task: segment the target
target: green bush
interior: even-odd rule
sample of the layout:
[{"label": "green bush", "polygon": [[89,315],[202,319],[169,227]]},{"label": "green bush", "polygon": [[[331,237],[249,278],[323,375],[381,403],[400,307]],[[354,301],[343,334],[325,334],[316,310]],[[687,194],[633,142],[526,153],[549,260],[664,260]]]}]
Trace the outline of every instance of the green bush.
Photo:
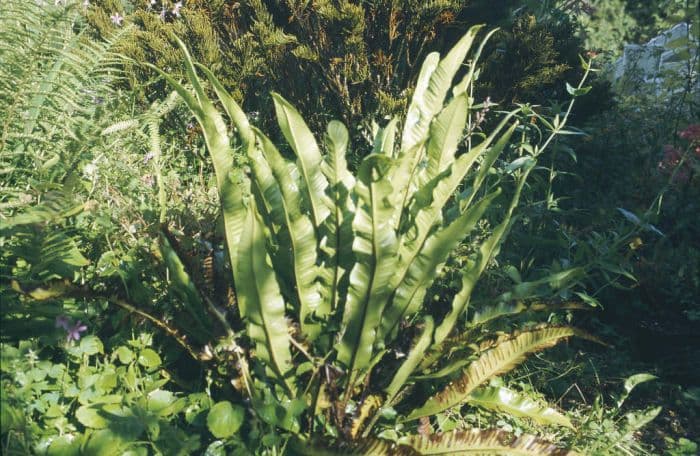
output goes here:
[{"label": "green bush", "polygon": [[[235,2],[189,0],[178,12],[178,17],[172,14],[174,2],[167,0],[157,2],[104,0],[93,2],[87,10],[87,18],[100,36],[110,36],[118,27],[109,18],[117,12],[124,16],[123,26],[130,24],[132,28],[119,44],[119,51],[137,61],[149,61],[181,78],[180,66],[181,54],[171,44],[172,33],[180,36],[188,45],[196,59],[216,73],[224,86],[258,124],[269,130],[274,124],[274,112],[264,98],[271,91],[282,93],[307,116],[307,121],[314,131],[321,131],[330,120],[338,119],[359,129],[350,131],[350,151],[363,150],[372,139],[370,124],[373,119],[388,118],[406,110],[422,60],[431,51],[447,52],[470,25],[481,23],[503,27],[485,53],[484,84],[479,90],[479,98],[490,96],[496,102],[526,101],[541,104],[558,97],[564,99],[564,80],[578,78],[581,43],[575,36],[573,24],[563,13],[540,20],[514,0],[496,3],[483,0],[465,2],[452,0],[437,2],[412,1],[402,2],[386,1],[363,2],[350,0],[305,2],[256,0]],[[132,66],[129,73],[133,87],[141,91],[140,83],[148,83],[148,93],[163,96],[164,86],[150,83],[151,74]],[[358,156],[350,161],[353,169],[362,157]]]}]

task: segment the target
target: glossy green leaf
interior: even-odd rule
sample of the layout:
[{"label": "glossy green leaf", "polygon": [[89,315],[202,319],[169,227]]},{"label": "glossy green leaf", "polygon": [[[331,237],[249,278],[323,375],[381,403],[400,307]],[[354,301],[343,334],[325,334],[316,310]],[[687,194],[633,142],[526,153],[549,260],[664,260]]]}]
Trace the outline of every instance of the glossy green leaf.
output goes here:
[{"label": "glossy green leaf", "polygon": [[287,141],[296,154],[302,177],[303,186],[302,190],[307,195],[315,227],[319,227],[327,216],[329,211],[325,193],[328,183],[321,170],[321,154],[315,139],[301,116],[296,109],[279,94],[273,93],[273,99],[279,125]]},{"label": "glossy green leaf", "polygon": [[355,235],[353,246],[356,262],[350,274],[350,282],[342,322],[342,336],[337,346],[338,360],[350,370],[352,379],[358,372],[368,368],[373,354],[373,347],[383,311],[390,293],[391,279],[395,271],[397,242],[391,218],[394,211],[390,201],[393,188],[389,181],[383,178],[391,165],[391,159],[384,155],[373,154],[365,158],[360,168],[355,190],[358,200],[352,227]]},{"label": "glossy green leaf", "polygon": [[240,428],[243,423],[245,415],[245,411],[243,407],[231,404],[229,401],[223,401],[215,404],[210,410],[207,416],[207,427],[214,437],[219,438],[227,438],[233,436]]},{"label": "glossy green leaf", "polygon": [[102,343],[98,337],[92,335],[88,335],[80,340],[80,349],[83,354],[90,355],[100,354],[104,353],[104,347]]},{"label": "glossy green leaf", "polygon": [[299,319],[303,335],[312,341],[320,334],[320,324],[308,321],[313,316],[317,318],[326,318],[330,312],[330,303],[321,300],[317,285],[318,269],[316,265],[317,255],[317,245],[314,227],[309,217],[301,212],[301,201],[297,184],[292,177],[294,173],[290,171],[290,164],[286,162],[271,141],[260,132],[256,130],[264,157],[269,164],[273,175],[279,185],[285,221],[290,237],[290,243],[289,248],[292,256],[294,288],[299,306]]},{"label": "glossy green leaf", "polygon": [[347,162],[345,156],[347,149],[349,137],[346,127],[338,121],[331,121],[327,127],[326,142],[328,152],[321,167],[329,183],[328,194],[331,205],[331,210],[329,216],[321,229],[322,240],[320,249],[324,257],[324,266],[321,271],[323,296],[332,310],[336,309],[341,302],[342,284],[347,278],[348,273],[352,265],[352,223],[354,206],[350,196],[355,184],[355,178],[348,170]]},{"label": "glossy green leaf", "polygon": [[138,362],[141,365],[147,368],[155,368],[161,365],[162,363],[161,359],[157,352],[149,348],[146,348],[139,353]]},{"label": "glossy green leaf", "polygon": [[472,230],[476,225],[493,200],[500,194],[500,189],[497,189],[467,210],[463,214],[448,225],[427,238],[423,246],[413,260],[402,281],[397,288],[390,305],[383,316],[380,337],[392,336],[402,319],[411,315],[417,311],[423,303],[425,294],[441,270],[449,255]]},{"label": "glossy green leaf", "polygon": [[485,351],[465,369],[461,377],[427,400],[424,405],[412,411],[408,416],[408,420],[436,414],[454,406],[464,403],[476,388],[493,377],[509,371],[524,361],[527,355],[555,345],[562,340],[580,332],[570,327],[545,327],[538,329],[524,331],[498,343],[492,348]]},{"label": "glossy green leaf", "polygon": [[574,456],[578,453],[560,448],[552,443],[529,434],[523,434],[517,437],[502,430],[487,430],[474,429],[463,431],[455,431],[434,435],[414,435],[400,440],[400,442],[414,449],[419,455],[443,455],[447,454],[462,455],[471,455],[496,456],[500,455],[519,456]]},{"label": "glossy green leaf", "polygon": [[295,391],[295,387],[289,376],[293,369],[289,338],[285,313],[285,303],[271,264],[265,243],[264,226],[258,212],[252,209],[248,214],[248,218],[239,249],[239,269],[236,271],[239,307],[241,314],[248,322],[248,335],[255,343],[257,357],[266,364],[270,373],[285,387],[290,395]]},{"label": "glossy green leaf", "polygon": [[522,394],[517,393],[507,388],[501,387],[486,387],[477,389],[470,394],[467,400],[469,404],[479,406],[488,409],[493,409],[501,411],[511,415],[525,417],[544,425],[557,425],[572,428],[573,426],[568,418],[552,408],[542,404]]}]

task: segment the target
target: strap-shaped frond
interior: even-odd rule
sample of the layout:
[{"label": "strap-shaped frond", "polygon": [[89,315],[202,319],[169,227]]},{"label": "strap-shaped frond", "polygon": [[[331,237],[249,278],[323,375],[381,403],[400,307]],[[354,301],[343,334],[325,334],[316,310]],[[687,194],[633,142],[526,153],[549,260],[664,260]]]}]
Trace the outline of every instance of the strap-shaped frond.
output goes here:
[{"label": "strap-shaped frond", "polygon": [[470,326],[482,325],[488,322],[501,318],[515,315],[526,312],[551,312],[561,310],[589,310],[591,307],[576,301],[552,302],[535,301],[531,302],[526,302],[519,300],[511,302],[502,302],[494,305],[484,306],[475,311],[470,321]]},{"label": "strap-shaped frond", "polygon": [[452,85],[452,80],[464,61],[472,45],[477,34],[483,26],[473,26],[458,42],[443,59],[439,61],[439,55],[435,53],[430,54],[426,59],[421,69],[413,96],[407,114],[402,138],[401,151],[407,151],[424,140],[434,116],[442,109],[445,98]]},{"label": "strap-shaped frond", "polygon": [[378,154],[384,154],[390,157],[394,157],[394,147],[396,132],[398,121],[394,118],[388,123],[386,127],[379,129],[374,140],[373,153]]},{"label": "strap-shaped frond", "polygon": [[430,435],[415,435],[408,438],[406,444],[414,449],[419,455],[442,455],[517,456],[575,456],[576,453],[559,447],[547,441],[532,435],[523,434],[518,437],[504,431],[495,429],[491,430],[474,429],[465,431],[455,431],[447,433]]},{"label": "strap-shaped frond", "polygon": [[298,159],[298,165],[303,181],[303,190],[307,196],[315,227],[319,228],[329,212],[325,194],[328,182],[321,171],[321,163],[322,159],[319,148],[313,135],[297,110],[279,94],[272,93],[278,122],[282,132]]},{"label": "strap-shaped frond", "polygon": [[[208,152],[212,158],[222,210],[228,252],[234,272],[234,283],[239,281],[235,273],[238,260],[238,250],[247,212],[244,199],[249,191],[250,182],[241,173],[233,168],[233,150],[230,144],[226,124],[222,116],[205,93],[196,71],[192,58],[183,42],[176,39],[185,57],[184,61],[189,81],[195,90],[196,97],[169,75],[153,65],[149,65],[165,78],[168,83],[183,99],[201,126]],[[250,142],[250,134],[249,127],[242,112],[216,79],[210,72],[206,72],[225,108],[238,127],[242,142],[246,144]]]},{"label": "strap-shaped frond", "polygon": [[350,281],[343,315],[340,341],[337,345],[338,360],[350,370],[351,385],[358,372],[367,368],[374,352],[373,348],[382,313],[390,293],[391,279],[395,271],[397,243],[396,235],[391,225],[391,218],[394,210],[390,199],[393,189],[390,181],[386,179],[386,174],[391,164],[391,158],[384,155],[371,154],[362,162],[354,189],[357,196],[357,206],[352,226],[354,233],[353,250],[356,262],[350,274]]},{"label": "strap-shaped frond", "polygon": [[435,177],[449,166],[454,160],[459,143],[462,140],[467,119],[468,105],[468,99],[466,94],[454,97],[432,123],[430,127],[430,133],[426,148],[427,160],[428,160],[423,179],[426,182]]},{"label": "strap-shaped frond", "polygon": [[477,259],[469,263],[463,271],[461,289],[452,300],[452,307],[436,330],[435,340],[437,344],[441,343],[452,331],[460,314],[465,310],[471,296],[472,291],[491,258],[496,254],[504,237],[509,229],[512,215],[518,203],[522,189],[530,172],[534,166],[535,162],[532,158],[526,164],[519,177],[516,189],[510,205],[501,223],[494,229],[492,233],[480,246]]},{"label": "strap-shaped frond", "polygon": [[[457,246],[473,229],[491,203],[500,193],[500,189],[491,193],[467,210],[450,224],[429,237],[411,264],[406,273],[382,319],[380,337],[391,336],[402,319],[418,310],[429,287],[437,276],[449,255]],[[382,339],[377,343],[383,343]]]},{"label": "strap-shaped frond", "polygon": [[295,454],[306,456],[411,456],[420,456],[420,453],[408,446],[404,445],[397,445],[390,441],[369,437],[371,438],[363,438],[358,441],[342,441],[330,446],[325,442],[302,442],[294,438],[290,440],[290,446]]},{"label": "strap-shaped frond", "polygon": [[269,372],[287,391],[291,399],[294,395],[295,386],[289,377],[293,370],[287,322],[285,316],[285,303],[271,265],[266,247],[264,229],[261,216],[253,209],[248,212],[245,228],[240,242],[239,259],[235,273],[237,279],[238,303],[241,314],[248,322],[248,335],[255,343],[256,355],[266,366]]},{"label": "strap-shaped frond", "polygon": [[425,404],[408,415],[408,419],[415,419],[425,416],[430,416],[467,401],[471,393],[479,386],[493,377],[511,370],[525,360],[527,355],[555,345],[562,340],[577,334],[578,330],[568,327],[545,327],[519,333],[511,338],[503,340],[492,348],[484,352],[474,361],[469,365],[460,378],[449,384],[442,390],[427,400]]},{"label": "strap-shaped frond", "polygon": [[329,448],[325,448],[292,441],[292,448],[299,454],[311,456],[404,456],[439,455],[462,456],[579,456],[576,452],[559,447],[548,441],[529,434],[523,434],[518,437],[505,431],[496,429],[487,430],[474,429],[462,431],[454,431],[440,434],[422,435],[413,435],[403,438],[398,445],[388,441],[370,438],[363,439],[359,442],[349,444],[345,443]]},{"label": "strap-shaped frond", "polygon": [[355,179],[348,169],[345,157],[349,140],[348,130],[340,121],[331,121],[327,127],[326,144],[328,151],[322,164],[322,171],[330,183],[327,192],[331,206],[331,211],[321,229],[322,241],[320,247],[324,255],[322,271],[322,298],[327,301],[331,310],[335,310],[340,305],[341,297],[341,284],[346,278],[348,272],[352,266],[352,220],[354,212],[354,205],[350,196],[355,184]]},{"label": "strap-shaped frond", "polygon": [[[434,226],[441,222],[443,208],[465,177],[480,154],[486,151],[486,155],[495,157],[504,149],[517,125],[512,125],[499,139],[493,147],[488,148],[508,122],[508,117],[500,123],[492,134],[470,152],[461,156],[456,160],[444,171],[423,186],[415,195],[414,202],[404,235],[401,237],[399,249],[399,261],[395,278],[395,288],[402,291],[409,283],[409,273],[421,252],[425,251],[425,243]],[[477,179],[471,187],[476,190],[482,185],[483,179]],[[478,174],[482,173],[481,169],[485,168],[484,175],[490,166],[484,163]],[[397,323],[391,320],[387,329],[392,327]],[[394,307],[400,305],[395,303]]]},{"label": "strap-shaped frond", "polygon": [[546,405],[532,399],[524,395],[504,387],[485,387],[477,389],[471,393],[468,399],[468,404],[479,406],[488,409],[501,411],[513,416],[519,416],[528,418],[538,423],[546,425],[558,425],[574,429],[571,421],[565,416],[554,409]]},{"label": "strap-shaped frond", "polygon": [[323,306],[316,282],[318,277],[316,264],[317,256],[317,243],[313,225],[309,217],[301,212],[301,205],[297,182],[292,177],[297,174],[293,164],[287,162],[281,155],[269,138],[256,129],[262,152],[278,184],[281,197],[280,203],[289,235],[289,246],[281,245],[282,249],[288,248],[292,257],[293,272],[292,277],[294,283],[293,288],[299,307],[299,320],[303,334],[311,340],[315,339],[321,330],[319,324],[310,322],[309,318],[313,313],[318,317],[326,317],[330,311],[330,306]]},{"label": "strap-shaped frond", "polygon": [[[419,169],[425,154],[425,145],[430,139],[431,133],[437,133],[447,120],[448,112],[441,120],[435,131],[430,131],[436,115],[443,110],[443,105],[453,79],[462,64],[482,26],[473,26],[465,35],[449,52],[441,61],[437,53],[432,53],[427,57],[421,70],[405,121],[398,161],[392,180],[396,182],[395,204],[397,208],[396,226],[403,220],[404,212],[414,194],[428,177]],[[486,36],[472,60],[469,72],[459,84],[452,89],[454,97],[466,96],[466,91],[473,78],[477,60],[485,43],[493,32]],[[445,155],[449,155],[450,144],[456,136],[461,136],[463,128],[452,132],[446,144]],[[432,154],[439,154],[434,147]],[[443,148],[436,144],[436,148]]]}]

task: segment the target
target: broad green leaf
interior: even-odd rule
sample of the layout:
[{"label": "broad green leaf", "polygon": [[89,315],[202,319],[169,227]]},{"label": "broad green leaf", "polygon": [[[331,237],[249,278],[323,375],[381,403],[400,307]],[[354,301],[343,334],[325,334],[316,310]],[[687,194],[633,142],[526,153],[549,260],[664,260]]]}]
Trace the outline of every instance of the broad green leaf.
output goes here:
[{"label": "broad green leaf", "polygon": [[455,431],[434,435],[417,435],[409,436],[400,440],[401,443],[411,447],[420,455],[443,455],[447,454],[460,455],[473,455],[494,456],[500,455],[519,456],[544,456],[548,455],[565,456],[574,456],[578,453],[565,450],[552,443],[529,434],[523,434],[517,437],[502,430],[487,430],[474,429],[463,431]]},{"label": "broad green leaf", "polygon": [[391,279],[395,271],[397,243],[391,219],[394,210],[390,202],[393,187],[385,177],[392,160],[384,155],[373,154],[365,158],[360,168],[357,182],[354,188],[357,195],[357,207],[352,225],[355,236],[353,246],[356,262],[350,274],[350,283],[343,315],[340,341],[337,345],[338,360],[349,369],[351,379],[349,389],[358,372],[368,368],[373,354],[373,347],[383,311],[390,293]]},{"label": "broad green leaf", "polygon": [[320,169],[322,159],[317,143],[311,132],[301,116],[294,107],[277,93],[272,93],[279,126],[288,143],[296,154],[303,181],[302,191],[306,194],[310,207],[315,228],[319,227],[327,216],[329,212],[325,194],[328,183]]},{"label": "broad green leaf", "polygon": [[328,152],[321,167],[329,183],[328,194],[331,205],[331,211],[321,230],[322,240],[320,248],[324,256],[324,266],[321,270],[323,290],[323,299],[329,303],[329,307],[333,310],[339,306],[341,298],[341,283],[347,279],[348,272],[351,267],[352,221],[354,208],[350,195],[355,183],[354,177],[348,170],[345,156],[349,139],[346,127],[338,121],[331,121],[327,127],[326,142]]},{"label": "broad green leaf", "polygon": [[285,311],[285,304],[266,249],[263,222],[255,209],[248,211],[248,218],[239,249],[239,268],[236,272],[239,309],[243,318],[248,322],[248,335],[255,343],[257,357],[266,364],[270,373],[285,387],[290,395],[294,395],[295,387],[289,376],[293,368]]},{"label": "broad green leaf", "polygon": [[425,243],[411,263],[396,291],[390,304],[383,317],[378,343],[383,345],[385,336],[391,338],[401,320],[417,311],[423,303],[424,297],[426,292],[441,270],[449,255],[473,229],[491,203],[500,193],[500,188],[485,197],[478,203],[472,206],[450,224],[426,239]]},{"label": "broad green leaf", "polygon": [[552,408],[542,404],[523,395],[503,387],[487,387],[483,388],[479,388],[472,392],[467,400],[469,404],[478,406],[489,409],[496,409],[514,416],[520,416],[529,418],[541,424],[548,425],[558,425],[568,427],[573,429],[573,426],[568,418]]},{"label": "broad green leaf", "polygon": [[459,143],[463,136],[467,118],[468,104],[468,97],[464,94],[459,96],[455,96],[430,125],[430,135],[426,146],[427,150],[426,153],[428,162],[423,180],[427,182],[435,177],[449,166],[454,160]]},{"label": "broad green leaf", "polygon": [[[490,306],[485,306],[481,307],[475,311],[469,323],[472,326],[481,325],[499,318],[511,316],[526,312],[551,312],[561,310],[587,310],[591,308],[576,301],[552,302],[545,302],[541,301],[525,302],[520,300],[509,302],[503,302]],[[457,336],[456,340],[464,340],[464,338]]]},{"label": "broad green leaf", "polygon": [[379,129],[379,130],[374,140],[373,153],[378,154],[383,154],[393,158],[394,154],[394,145],[396,133],[396,129],[398,122],[395,118],[388,123],[386,127]]},{"label": "broad green leaf", "polygon": [[[414,262],[424,248],[426,240],[436,225],[441,222],[443,209],[465,177],[478,157],[485,151],[490,158],[484,161],[492,163],[508,142],[515,128],[515,124],[510,127],[490,150],[488,148],[499,133],[508,123],[507,116],[490,136],[470,152],[459,157],[444,171],[427,183],[416,193],[411,214],[406,223],[408,227],[400,240],[398,269],[395,277],[394,286],[397,290],[405,286],[411,269]],[[478,189],[484,178],[474,183],[473,188]]]},{"label": "broad green leaf", "polygon": [[493,377],[509,371],[524,361],[527,355],[555,345],[562,340],[579,333],[579,331],[569,327],[546,327],[522,332],[509,339],[504,340],[480,354],[478,358],[467,367],[461,377],[427,400],[424,405],[412,411],[408,416],[409,420],[436,414],[454,406],[464,403],[476,388]]},{"label": "broad green leaf", "polygon": [[100,409],[85,405],[78,407],[75,413],[76,419],[83,425],[89,428],[99,429],[107,428],[110,423],[103,415]]},{"label": "broad green leaf", "polygon": [[121,456],[124,452],[125,447],[128,445],[128,440],[117,432],[109,429],[101,429],[94,432],[90,433],[86,443],[81,454],[86,454],[104,456]]},{"label": "broad green leaf", "polygon": [[138,362],[141,365],[147,368],[155,368],[161,365],[162,363],[161,359],[157,352],[149,348],[145,348],[139,353]]},{"label": "broad green leaf", "polygon": [[52,441],[46,453],[47,456],[80,456],[80,451],[81,439],[72,434],[66,434],[57,437]]},{"label": "broad green leaf", "polygon": [[659,377],[646,373],[641,373],[630,376],[626,379],[624,385],[624,391],[622,395],[618,398],[617,403],[618,409],[624,403],[633,389],[638,385],[647,382],[652,381],[657,379]]},{"label": "broad green leaf", "polygon": [[327,317],[330,312],[330,303],[321,300],[317,285],[318,269],[316,265],[317,255],[317,244],[314,227],[309,217],[301,212],[301,202],[297,184],[293,179],[287,162],[283,158],[269,139],[260,132],[255,130],[262,146],[262,152],[270,166],[273,175],[278,182],[281,195],[281,201],[286,224],[290,237],[290,245],[293,267],[294,288],[299,306],[299,316],[302,332],[309,340],[314,340],[320,333],[320,325],[309,321],[310,317],[323,318]]},{"label": "broad green leaf", "polygon": [[[396,171],[392,177],[396,192],[395,202],[397,214],[396,220],[397,226],[402,221],[404,211],[420,183],[422,173],[416,170],[423,160],[425,144],[428,139],[429,128],[434,118],[443,108],[444,100],[451,86],[452,80],[462,64],[481,26],[473,26],[465,35],[449,52],[443,59],[439,61],[439,55],[435,53],[428,55],[421,69],[411,102],[406,116]],[[475,62],[484,45],[483,41],[468,73],[460,84],[453,89],[455,98],[465,92],[474,75]],[[486,40],[490,36],[492,32],[487,35]]]},{"label": "broad green leaf", "polygon": [[[207,148],[213,163],[222,210],[227,246],[232,266],[237,264],[237,251],[247,211],[243,199],[249,192],[249,183],[241,171],[233,168],[233,150],[230,144],[227,128],[223,118],[206,95],[198,78],[191,55],[182,41],[177,39],[178,44],[182,50],[185,57],[184,61],[189,81],[195,90],[196,97],[169,75],[153,65],[147,64],[164,77],[168,83],[183,99],[201,126]],[[246,128],[245,116],[236,110],[231,98],[226,96],[222,87],[215,78],[209,77],[225,108],[239,128],[242,140],[250,142],[250,133]]]},{"label": "broad green leaf", "polygon": [[93,355],[99,353],[104,353],[104,347],[102,343],[99,338],[95,336],[90,335],[81,339],[80,344],[80,349],[83,354],[89,355]]},{"label": "broad green leaf", "polygon": [[207,427],[214,437],[223,439],[233,436],[240,428],[243,423],[245,415],[245,411],[243,407],[231,404],[229,401],[223,401],[215,404],[210,410],[207,416]]},{"label": "broad green leaf", "polygon": [[401,150],[406,151],[420,143],[426,135],[434,116],[442,109],[445,97],[452,85],[453,78],[462,65],[477,34],[483,26],[473,26],[448,53],[441,61],[438,53],[432,53],[426,58],[421,69],[407,114],[402,139]]},{"label": "broad green leaf", "polygon": [[134,354],[127,346],[121,346],[115,351],[115,355],[119,360],[123,364],[129,364],[134,358]]}]

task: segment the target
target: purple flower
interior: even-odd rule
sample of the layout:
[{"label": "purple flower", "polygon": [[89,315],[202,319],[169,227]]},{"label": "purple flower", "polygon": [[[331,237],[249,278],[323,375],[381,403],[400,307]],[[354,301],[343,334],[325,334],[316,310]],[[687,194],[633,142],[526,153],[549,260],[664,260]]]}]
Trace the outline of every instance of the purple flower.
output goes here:
[{"label": "purple flower", "polygon": [[124,19],[124,17],[118,12],[117,12],[110,16],[110,18],[113,24],[117,26],[121,26]]},{"label": "purple flower", "polygon": [[67,341],[69,342],[72,340],[78,341],[81,337],[80,333],[87,331],[87,326],[82,324],[82,323],[79,319],[72,327],[66,328],[67,332]]},{"label": "purple flower", "polygon": [[63,315],[59,316],[57,316],[55,320],[55,324],[56,328],[63,328],[64,330],[68,330],[70,324],[70,320],[67,316]]}]

